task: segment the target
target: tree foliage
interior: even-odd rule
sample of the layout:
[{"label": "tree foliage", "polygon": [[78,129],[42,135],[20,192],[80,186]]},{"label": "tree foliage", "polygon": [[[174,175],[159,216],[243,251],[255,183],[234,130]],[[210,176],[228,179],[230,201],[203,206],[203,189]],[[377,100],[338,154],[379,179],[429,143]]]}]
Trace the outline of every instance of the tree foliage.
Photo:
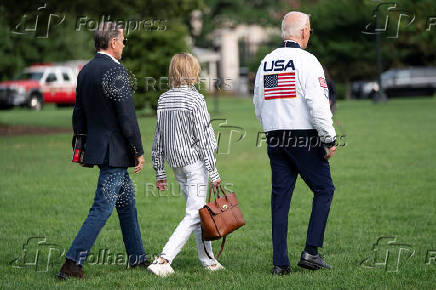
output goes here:
[{"label": "tree foliage", "polygon": [[[142,21],[147,24],[127,35],[129,42],[125,49],[123,56],[123,63],[135,74],[137,81],[137,90],[138,95],[135,99],[135,104],[139,107],[143,107],[147,101],[154,105],[158,91],[145,91],[145,76],[156,78],[167,76],[169,60],[173,54],[188,50],[186,38],[189,34],[188,27],[191,11],[203,7],[203,2],[199,0],[183,0],[179,1],[163,0],[135,0],[122,2],[97,0],[93,1],[86,0],[66,1],[38,1],[22,0],[18,2],[0,3],[0,54],[4,57],[0,58],[0,79],[9,79],[17,75],[24,67],[34,63],[61,61],[75,59],[91,59],[95,52],[92,36],[94,24],[103,18],[115,21],[129,21],[133,23]],[[37,30],[31,33],[24,31],[36,20],[39,16]],[[78,26],[82,18],[93,21],[87,26]],[[43,37],[46,33],[50,14],[54,14],[51,19],[51,23],[48,33],[48,37]],[[22,21],[19,32],[23,34],[17,34],[17,25]]]},{"label": "tree foliage", "polygon": [[[360,0],[351,1],[343,0],[335,1],[320,1],[315,5],[308,5],[304,7],[304,11],[311,14],[311,23],[315,32],[311,38],[309,50],[313,52],[328,69],[335,78],[341,81],[370,78],[376,78],[376,32],[380,33],[383,64],[384,70],[394,67],[418,65],[435,65],[435,52],[436,42],[435,31],[431,32],[425,30],[425,23],[428,17],[434,14],[435,9],[429,0],[405,1],[397,1],[394,9],[392,4],[381,5],[379,17],[380,21],[376,31],[374,10],[380,2]],[[386,31],[382,30],[386,23]]]},{"label": "tree foliage", "polygon": [[[386,31],[381,31],[383,64],[384,70],[394,67],[418,65],[435,65],[436,25],[429,25],[435,22],[436,8],[433,0],[401,0],[394,2],[389,2],[366,0],[228,0],[134,0],[122,2],[100,0],[48,1],[21,0],[0,2],[0,80],[8,79],[15,76],[26,66],[36,62],[49,62],[73,59],[90,59],[95,52],[90,29],[76,30],[78,18],[83,17],[99,20],[102,15],[110,16],[112,20],[162,20],[166,25],[165,31],[151,31],[141,30],[127,34],[129,41],[124,53],[123,62],[136,75],[138,83],[136,104],[141,108],[147,99],[152,105],[160,91],[146,90],[144,77],[152,77],[158,79],[167,75],[168,64],[172,55],[188,49],[186,39],[190,32],[189,28],[191,12],[195,9],[203,10],[203,29],[201,35],[194,38],[194,44],[203,47],[215,47],[212,30],[223,27],[234,27],[239,24],[253,24],[273,26],[279,29],[283,15],[292,10],[299,10],[311,15],[311,22],[314,33],[311,38],[308,50],[315,54],[336,81],[344,82],[360,79],[373,79],[376,75],[376,54],[374,26],[374,10],[378,4],[382,3],[380,19],[389,22]],[[51,14],[56,14],[49,31],[48,38],[37,37],[47,32],[42,24],[35,33],[15,34],[16,25],[27,15],[27,26],[38,14],[40,23],[47,23]],[[279,45],[280,40],[271,38],[270,41],[261,46],[257,53],[248,63],[250,70],[254,72],[264,55]],[[36,10],[46,4],[44,12]],[[63,15],[65,20],[57,25]],[[395,3],[395,7],[386,3]],[[401,14],[407,15],[399,19]]]},{"label": "tree foliage", "polygon": [[178,21],[167,22],[166,31],[156,31],[148,33],[143,33],[139,31],[129,35],[129,43],[125,48],[123,54],[124,64],[136,77],[137,87],[135,97],[135,104],[137,108],[141,108],[148,104],[155,110],[158,96],[169,88],[167,79],[168,75],[168,69],[171,58],[174,54],[187,51],[188,49],[186,40],[187,30],[186,26]]},{"label": "tree foliage", "polygon": [[[203,33],[196,42],[200,45],[207,45],[212,46],[213,42],[207,36],[211,30],[221,27],[243,23],[275,26],[279,30],[282,16],[292,10],[298,10],[311,15],[311,25],[314,31],[309,43],[308,51],[313,52],[335,80],[343,82],[360,79],[374,79],[376,75],[376,62],[375,27],[374,9],[381,3],[385,3],[380,8],[380,22],[379,29],[388,20],[387,31],[379,31],[382,41],[383,70],[395,67],[417,65],[435,65],[436,29],[436,24],[428,31],[429,19],[436,16],[436,7],[433,0],[402,0],[393,2],[387,1],[354,0],[270,1],[254,1],[246,0],[228,1],[206,0],[205,28]],[[277,38],[272,39],[261,46],[255,56],[250,62],[249,68],[253,72],[257,70],[257,65],[266,53],[276,48],[279,44]],[[394,5],[386,3],[395,3],[395,8],[390,8]],[[400,14],[404,14],[400,20]],[[397,28],[399,32],[396,38]],[[409,24],[414,16],[413,22]]]}]

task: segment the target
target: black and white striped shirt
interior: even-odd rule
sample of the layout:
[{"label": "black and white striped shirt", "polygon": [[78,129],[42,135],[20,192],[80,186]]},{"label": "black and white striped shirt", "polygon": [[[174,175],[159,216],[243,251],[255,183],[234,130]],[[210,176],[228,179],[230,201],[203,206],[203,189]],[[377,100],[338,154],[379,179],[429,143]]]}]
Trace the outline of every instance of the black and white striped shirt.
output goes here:
[{"label": "black and white striped shirt", "polygon": [[213,129],[210,123],[210,118],[203,95],[198,92],[195,87],[181,86],[183,87],[173,88],[163,94],[159,98],[157,112],[157,121],[152,151],[152,157],[153,167],[156,172],[156,179],[161,180],[166,179],[164,164],[165,158],[171,167],[183,167],[194,163],[199,160],[203,161],[208,172],[210,180],[214,182],[220,178],[215,165],[216,161],[214,154],[217,147],[216,141]]}]

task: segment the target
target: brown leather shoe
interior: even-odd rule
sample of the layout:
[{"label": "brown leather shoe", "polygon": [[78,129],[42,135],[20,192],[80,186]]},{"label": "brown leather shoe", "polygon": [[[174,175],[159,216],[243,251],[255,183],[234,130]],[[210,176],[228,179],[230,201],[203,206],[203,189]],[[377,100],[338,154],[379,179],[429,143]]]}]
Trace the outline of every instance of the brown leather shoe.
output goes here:
[{"label": "brown leather shoe", "polygon": [[70,277],[83,278],[83,274],[82,267],[78,264],[72,260],[66,259],[66,261],[61,268],[57,275],[58,278],[64,280],[69,278]]}]

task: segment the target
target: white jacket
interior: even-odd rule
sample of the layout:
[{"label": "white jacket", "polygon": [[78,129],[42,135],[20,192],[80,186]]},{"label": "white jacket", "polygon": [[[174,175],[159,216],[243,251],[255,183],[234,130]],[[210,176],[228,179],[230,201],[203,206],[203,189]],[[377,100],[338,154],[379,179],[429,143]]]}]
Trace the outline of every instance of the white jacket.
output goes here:
[{"label": "white jacket", "polygon": [[294,47],[282,47],[274,50],[263,59],[257,72],[253,100],[255,107],[255,112],[265,132],[276,130],[316,129],[322,142],[329,143],[335,140],[336,134],[333,124],[328,95],[328,90],[322,66],[314,55],[300,48]]}]

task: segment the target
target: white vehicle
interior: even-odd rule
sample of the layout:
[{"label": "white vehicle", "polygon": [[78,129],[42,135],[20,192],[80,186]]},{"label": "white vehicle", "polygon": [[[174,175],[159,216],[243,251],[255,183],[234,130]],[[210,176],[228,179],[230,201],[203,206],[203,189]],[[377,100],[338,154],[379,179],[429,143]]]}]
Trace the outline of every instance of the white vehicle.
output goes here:
[{"label": "white vehicle", "polygon": [[60,64],[36,64],[26,68],[18,78],[10,81],[0,82],[0,108],[4,109],[16,106],[25,106],[35,110],[41,110],[44,103],[54,103],[60,106],[65,105],[73,105],[75,102],[77,74],[87,61],[71,61]]},{"label": "white vehicle", "polygon": [[399,96],[411,96],[415,95],[420,96],[430,95],[431,96],[436,93],[436,67],[411,67],[413,68],[397,69],[392,69],[383,73],[381,77],[382,81],[382,88],[388,97]]}]

